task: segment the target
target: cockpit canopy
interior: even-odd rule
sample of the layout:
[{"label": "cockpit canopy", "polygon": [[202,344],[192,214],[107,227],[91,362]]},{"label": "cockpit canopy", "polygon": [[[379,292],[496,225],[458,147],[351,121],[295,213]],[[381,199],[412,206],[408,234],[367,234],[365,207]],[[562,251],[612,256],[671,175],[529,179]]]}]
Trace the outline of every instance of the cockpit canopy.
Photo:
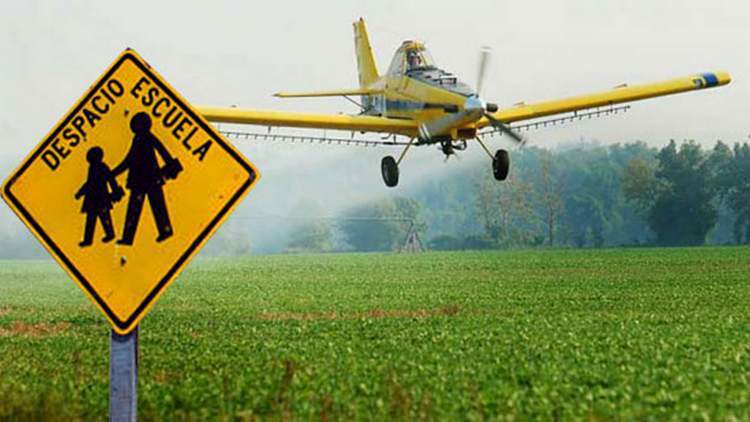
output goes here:
[{"label": "cockpit canopy", "polygon": [[401,77],[405,76],[467,97],[474,94],[473,90],[466,84],[458,80],[456,76],[437,67],[430,53],[425,47],[423,43],[416,41],[404,41],[395,54],[388,70],[388,76],[393,77]]},{"label": "cockpit canopy", "polygon": [[395,53],[387,74],[394,76],[399,76],[411,71],[436,69],[434,61],[431,55],[421,42],[413,41],[405,41]]}]

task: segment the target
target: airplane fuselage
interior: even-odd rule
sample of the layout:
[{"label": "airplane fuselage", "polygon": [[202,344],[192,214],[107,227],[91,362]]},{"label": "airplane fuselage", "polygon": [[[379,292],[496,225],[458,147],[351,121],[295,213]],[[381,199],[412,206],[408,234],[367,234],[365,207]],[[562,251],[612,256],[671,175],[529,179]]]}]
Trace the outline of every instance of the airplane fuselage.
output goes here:
[{"label": "airplane fuselage", "polygon": [[[421,43],[407,40],[396,52],[388,72],[366,87],[380,94],[362,96],[363,114],[398,119],[413,120],[418,125],[463,110],[468,98],[476,95],[475,91],[468,85],[462,82],[454,75],[437,67],[431,63],[426,61],[429,56]],[[477,129],[473,120],[456,128],[446,135],[454,139],[471,139],[476,137]],[[420,56],[417,60],[425,60],[415,64],[413,54],[425,54],[425,59]]]}]

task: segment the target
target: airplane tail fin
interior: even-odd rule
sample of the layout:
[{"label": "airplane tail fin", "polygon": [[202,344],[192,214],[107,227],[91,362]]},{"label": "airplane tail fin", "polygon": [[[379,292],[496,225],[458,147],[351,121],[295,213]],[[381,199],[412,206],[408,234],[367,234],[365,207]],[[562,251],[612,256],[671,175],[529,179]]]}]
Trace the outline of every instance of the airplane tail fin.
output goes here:
[{"label": "airplane tail fin", "polygon": [[364,20],[361,18],[353,24],[355,37],[355,50],[357,58],[358,72],[360,87],[365,88],[377,80],[379,76]]}]

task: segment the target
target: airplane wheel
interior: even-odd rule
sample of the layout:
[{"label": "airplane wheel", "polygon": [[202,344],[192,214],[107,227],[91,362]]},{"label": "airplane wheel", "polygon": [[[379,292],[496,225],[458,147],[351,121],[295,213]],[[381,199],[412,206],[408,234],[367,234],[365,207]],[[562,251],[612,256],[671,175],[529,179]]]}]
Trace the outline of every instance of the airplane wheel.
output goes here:
[{"label": "airplane wheel", "polygon": [[505,180],[508,176],[510,164],[510,157],[508,151],[500,149],[501,150],[497,150],[493,160],[493,174],[496,180],[501,181]]},{"label": "airplane wheel", "polygon": [[399,175],[399,171],[398,166],[395,160],[392,156],[387,156],[382,159],[381,164],[381,170],[383,179],[385,183],[388,187],[395,187],[398,183]]}]

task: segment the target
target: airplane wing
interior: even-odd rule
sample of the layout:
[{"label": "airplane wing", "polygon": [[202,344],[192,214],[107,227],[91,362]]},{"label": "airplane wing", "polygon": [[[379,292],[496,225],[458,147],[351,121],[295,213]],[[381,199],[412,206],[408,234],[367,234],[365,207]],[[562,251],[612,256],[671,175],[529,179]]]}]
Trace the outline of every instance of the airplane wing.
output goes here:
[{"label": "airplane wing", "polygon": [[[600,107],[608,106],[651,98],[716,87],[728,84],[731,80],[731,76],[725,72],[716,72],[714,73],[705,73],[654,83],[630,86],[622,85],[610,90],[597,93],[535,103],[527,104],[521,104],[495,112],[491,115],[498,120],[506,123],[510,123]],[[488,118],[482,118],[477,124],[478,129],[490,125]]]},{"label": "airplane wing", "polygon": [[375,95],[383,93],[383,90],[367,88],[355,88],[351,89],[334,90],[324,91],[300,92],[278,92],[274,94],[275,97],[284,98],[318,97],[345,96]]},{"label": "airplane wing", "polygon": [[[685,92],[711,88],[728,84],[731,80],[730,74],[723,72],[714,72],[693,75],[661,82],[631,86],[623,85],[610,90],[597,93],[535,103],[518,105],[500,110],[491,115],[496,119],[505,123],[511,123],[618,104]],[[294,112],[267,111],[226,107],[198,107],[199,111],[208,121],[256,125],[272,127],[285,127],[325,129],[361,132],[374,132],[396,134],[412,137],[418,136],[418,122],[413,120],[361,115],[302,113]],[[281,92],[276,96],[318,96],[341,95],[362,95],[375,92],[368,89],[354,89],[350,90],[328,91],[294,94]],[[476,127],[480,129],[490,126],[490,122],[485,116],[476,122]]]},{"label": "airplane wing", "polygon": [[200,113],[209,121],[267,126],[325,129],[367,132],[381,132],[401,134],[407,136],[414,136],[417,132],[417,123],[412,120],[387,118],[371,116],[336,114],[318,114],[291,112],[269,111],[221,107],[197,107]]}]

